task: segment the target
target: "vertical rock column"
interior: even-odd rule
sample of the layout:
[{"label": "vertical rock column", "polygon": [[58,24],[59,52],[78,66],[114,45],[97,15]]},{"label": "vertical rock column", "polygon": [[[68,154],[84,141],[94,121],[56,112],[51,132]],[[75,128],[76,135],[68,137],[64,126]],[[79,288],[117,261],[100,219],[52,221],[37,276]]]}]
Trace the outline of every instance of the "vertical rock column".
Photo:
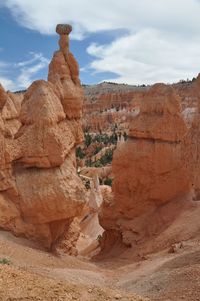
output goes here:
[{"label": "vertical rock column", "polygon": [[59,35],[59,45],[60,49],[55,52],[52,60],[49,66],[49,71],[48,80],[54,84],[60,92],[61,96],[61,101],[65,112],[68,119],[74,119],[76,120],[82,117],[82,113],[83,99],[84,98],[82,89],[79,78],[79,67],[77,62],[73,55],[69,49],[69,35],[72,30],[71,26],[67,24],[60,24],[56,26],[56,31]]}]

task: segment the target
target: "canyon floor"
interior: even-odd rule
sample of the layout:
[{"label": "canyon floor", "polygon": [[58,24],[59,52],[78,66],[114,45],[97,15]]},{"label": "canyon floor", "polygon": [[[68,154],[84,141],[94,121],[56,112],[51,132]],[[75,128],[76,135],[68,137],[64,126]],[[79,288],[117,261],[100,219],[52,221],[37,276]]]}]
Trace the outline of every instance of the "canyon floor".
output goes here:
[{"label": "canyon floor", "polygon": [[183,243],[183,246],[176,253],[171,253],[167,250],[141,258],[139,257],[134,263],[131,257],[131,250],[125,252],[116,257],[112,256],[99,260],[91,261],[84,258],[71,257],[67,255],[58,256],[45,252],[25,239],[17,238],[6,232],[0,231],[0,259],[7,259],[9,264],[0,264],[0,300],[84,300],[128,300],[137,301],[141,300],[164,301],[185,300],[189,301],[200,300],[200,239],[191,240]]}]

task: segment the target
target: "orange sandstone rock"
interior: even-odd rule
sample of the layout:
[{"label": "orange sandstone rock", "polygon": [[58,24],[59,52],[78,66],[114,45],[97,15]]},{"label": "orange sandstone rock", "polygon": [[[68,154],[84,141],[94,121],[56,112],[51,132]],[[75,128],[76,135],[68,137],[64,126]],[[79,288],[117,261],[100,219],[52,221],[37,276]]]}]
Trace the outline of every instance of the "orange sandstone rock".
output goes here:
[{"label": "orange sandstone rock", "polygon": [[57,33],[60,34],[60,38],[59,42],[60,50],[55,52],[52,60],[49,66],[48,82],[49,81],[54,84],[58,90],[61,96],[61,100],[63,107],[65,113],[68,119],[79,118],[82,116],[83,97],[83,93],[80,82],[79,77],[79,67],[77,62],[73,55],[69,50],[69,37],[68,35],[71,29],[68,24],[63,26],[58,25],[57,29]]},{"label": "orange sandstone rock", "polygon": [[[190,181],[186,166],[183,157],[183,141],[187,132],[187,128],[182,116],[181,117],[180,103],[179,99],[171,87],[161,84],[156,84],[149,90],[141,103],[140,112],[132,121],[130,125],[129,139],[125,142],[120,144],[115,151],[112,165],[114,178],[113,191],[109,201],[103,203],[100,215],[100,223],[107,231],[119,231],[125,244],[130,245],[136,242],[145,240],[148,237],[152,237],[162,230],[170,220],[169,213],[166,214],[166,223],[165,225],[164,209],[158,222],[157,211],[163,206],[172,201],[185,196],[190,190]],[[151,220],[151,226],[148,224]]]},{"label": "orange sandstone rock", "polygon": [[[82,92],[78,77],[78,66],[69,51],[67,44],[69,32],[62,32],[61,37],[65,42],[60,43],[61,50],[55,55],[62,61],[57,62],[54,56],[49,69],[49,81],[35,81],[28,89],[23,98],[15,96],[11,93],[6,93],[0,85],[0,195],[0,227],[11,231],[17,235],[22,235],[37,241],[46,248],[51,248],[58,244],[66,234],[75,216],[79,216],[86,200],[85,189],[76,172],[75,146],[84,140],[81,126]],[[57,31],[61,31],[58,26]]]}]

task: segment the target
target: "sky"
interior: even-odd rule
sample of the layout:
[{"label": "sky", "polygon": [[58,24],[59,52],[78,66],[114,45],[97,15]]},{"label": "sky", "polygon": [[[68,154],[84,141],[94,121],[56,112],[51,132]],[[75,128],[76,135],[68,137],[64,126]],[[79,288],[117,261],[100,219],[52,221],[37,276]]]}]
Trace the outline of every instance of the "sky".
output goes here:
[{"label": "sky", "polygon": [[15,91],[27,88],[35,79],[47,79],[48,66],[53,54],[58,48],[58,36],[55,32],[56,23],[70,23],[73,27],[73,31],[70,35],[71,39],[70,48],[80,65],[80,76],[82,84],[93,84],[105,81],[140,85],[158,82],[171,83],[196,77],[200,70],[200,0],[75,0],[0,0],[0,83],[8,90]]}]

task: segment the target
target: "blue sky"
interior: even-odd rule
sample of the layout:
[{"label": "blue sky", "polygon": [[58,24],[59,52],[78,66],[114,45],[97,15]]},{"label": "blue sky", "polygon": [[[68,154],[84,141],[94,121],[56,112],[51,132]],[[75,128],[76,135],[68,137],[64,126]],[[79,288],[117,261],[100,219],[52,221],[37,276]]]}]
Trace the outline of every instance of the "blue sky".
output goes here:
[{"label": "blue sky", "polygon": [[200,70],[200,0],[126,0],[119,2],[112,0],[71,0],[0,0],[0,81],[6,89],[17,90],[27,88],[33,80],[47,77],[48,64],[54,52],[58,48],[57,43],[58,37],[55,32],[56,23],[69,23],[73,25],[73,33],[71,37],[71,50],[80,64],[80,76],[83,84],[94,84],[105,80],[133,84],[146,84],[158,82],[173,82],[183,79],[191,78],[197,75]]},{"label": "blue sky", "polygon": [[[27,78],[27,84],[25,80],[17,83],[16,79],[21,71],[25,69],[25,76],[30,76],[30,81],[32,81],[40,78],[45,79],[47,78],[48,70],[48,64],[52,57],[53,53],[58,47],[57,43],[58,39],[58,35],[54,33],[50,35],[40,33],[35,30],[31,30],[23,27],[16,22],[7,8],[0,8],[0,32],[1,36],[0,45],[0,61],[5,63],[5,67],[1,66],[0,62],[0,73],[4,77],[14,81],[14,85],[8,85],[8,88],[13,86],[14,90],[19,88],[20,89],[26,88],[29,78]],[[110,77],[117,77],[113,72],[105,72],[97,73],[89,67],[93,59],[93,57],[87,53],[86,49],[93,43],[108,43],[114,39],[116,35],[116,31],[114,30],[105,33],[101,32],[89,35],[82,40],[78,40],[71,39],[70,48],[74,54],[79,63],[81,76],[81,81],[85,84],[92,84],[100,82]],[[29,69],[38,65],[42,67],[38,66],[39,71],[30,73]]]}]

